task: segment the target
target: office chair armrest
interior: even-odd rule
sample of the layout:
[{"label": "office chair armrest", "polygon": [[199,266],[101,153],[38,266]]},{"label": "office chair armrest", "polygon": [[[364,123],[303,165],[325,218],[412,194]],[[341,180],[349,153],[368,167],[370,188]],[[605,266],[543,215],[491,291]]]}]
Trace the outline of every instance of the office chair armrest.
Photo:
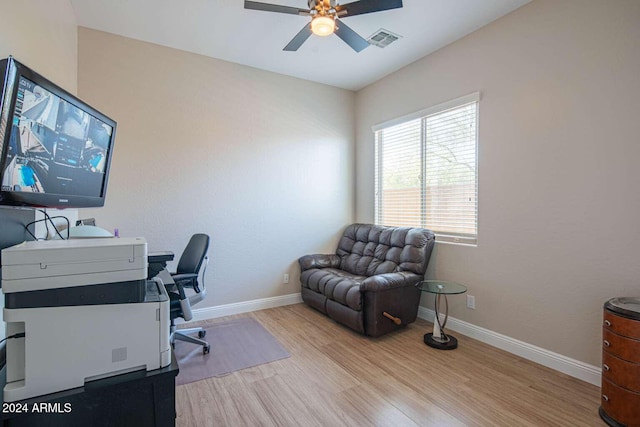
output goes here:
[{"label": "office chair armrest", "polygon": [[[176,284],[170,286],[176,286],[178,290],[179,294],[181,311],[182,311],[182,316],[186,322],[193,318],[192,312],[189,299],[187,298],[182,285],[178,283],[174,283]],[[152,280],[156,282],[159,285],[168,288],[164,283],[161,278],[156,276]]]},{"label": "office chair armrest", "polygon": [[198,274],[188,273],[183,273],[181,274],[176,274],[172,275],[173,280],[177,283],[180,282],[185,282],[189,281],[190,282],[198,278]]},{"label": "office chair armrest", "polygon": [[181,299],[183,299],[183,290],[181,291],[179,287],[183,287],[185,286],[193,288],[197,293],[200,293],[200,290],[198,286],[197,281],[198,275],[190,273],[183,273],[181,274],[177,274],[172,276],[173,280],[178,288],[179,292],[182,292],[181,295]]},{"label": "office chair armrest", "polygon": [[[192,312],[189,299],[186,294],[184,288],[185,282],[193,282],[194,278],[186,276],[193,276],[197,277],[197,275],[191,274],[181,274],[173,277],[174,279],[175,287],[177,288],[179,296],[182,316],[186,322],[192,319]],[[177,277],[182,276],[184,277]]]}]

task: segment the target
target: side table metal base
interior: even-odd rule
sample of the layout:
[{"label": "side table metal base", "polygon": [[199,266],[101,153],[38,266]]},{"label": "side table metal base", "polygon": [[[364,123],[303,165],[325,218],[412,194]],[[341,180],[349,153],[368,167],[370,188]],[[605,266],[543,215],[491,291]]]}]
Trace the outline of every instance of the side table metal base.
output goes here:
[{"label": "side table metal base", "polygon": [[428,333],[424,335],[424,343],[431,347],[442,350],[452,350],[457,348],[458,342],[456,338],[450,335],[445,335],[448,337],[448,341],[444,342],[438,339],[433,337],[433,333]]}]

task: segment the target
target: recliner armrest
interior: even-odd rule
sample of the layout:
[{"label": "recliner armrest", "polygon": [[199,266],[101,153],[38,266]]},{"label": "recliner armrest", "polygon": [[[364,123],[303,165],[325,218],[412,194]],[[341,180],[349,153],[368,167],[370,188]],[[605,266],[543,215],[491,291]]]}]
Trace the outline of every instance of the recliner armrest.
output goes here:
[{"label": "recliner armrest", "polygon": [[304,271],[313,268],[339,268],[340,264],[340,257],[334,254],[314,254],[310,255],[306,255],[298,259],[301,271]]},{"label": "recliner armrest", "polygon": [[423,276],[407,271],[399,272],[381,274],[368,277],[361,283],[360,288],[361,292],[371,291],[375,292],[378,291],[407,286],[414,286],[418,283],[423,280]]}]

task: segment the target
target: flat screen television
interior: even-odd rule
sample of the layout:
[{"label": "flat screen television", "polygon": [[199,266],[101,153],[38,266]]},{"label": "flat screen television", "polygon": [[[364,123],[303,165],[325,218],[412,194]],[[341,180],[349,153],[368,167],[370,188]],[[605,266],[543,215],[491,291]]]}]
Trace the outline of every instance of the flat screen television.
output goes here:
[{"label": "flat screen television", "polygon": [[64,208],[99,207],[104,205],[116,128],[116,122],[21,63],[10,57],[0,60],[0,90],[0,205]]}]

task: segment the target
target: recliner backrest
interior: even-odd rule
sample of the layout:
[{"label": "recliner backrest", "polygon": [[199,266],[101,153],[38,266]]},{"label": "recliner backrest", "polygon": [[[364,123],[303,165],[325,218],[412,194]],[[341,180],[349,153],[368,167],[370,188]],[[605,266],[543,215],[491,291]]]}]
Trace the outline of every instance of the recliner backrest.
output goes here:
[{"label": "recliner backrest", "polygon": [[194,274],[198,273],[208,249],[209,243],[209,236],[206,234],[194,234],[191,238],[180,258],[176,271],[177,274],[189,273]]},{"label": "recliner backrest", "polygon": [[352,224],[346,228],[340,241],[336,253],[341,259],[340,268],[352,274],[366,276],[403,271],[408,271],[424,276],[435,241],[435,236],[433,232],[424,228],[402,227],[392,227],[367,224]]}]

